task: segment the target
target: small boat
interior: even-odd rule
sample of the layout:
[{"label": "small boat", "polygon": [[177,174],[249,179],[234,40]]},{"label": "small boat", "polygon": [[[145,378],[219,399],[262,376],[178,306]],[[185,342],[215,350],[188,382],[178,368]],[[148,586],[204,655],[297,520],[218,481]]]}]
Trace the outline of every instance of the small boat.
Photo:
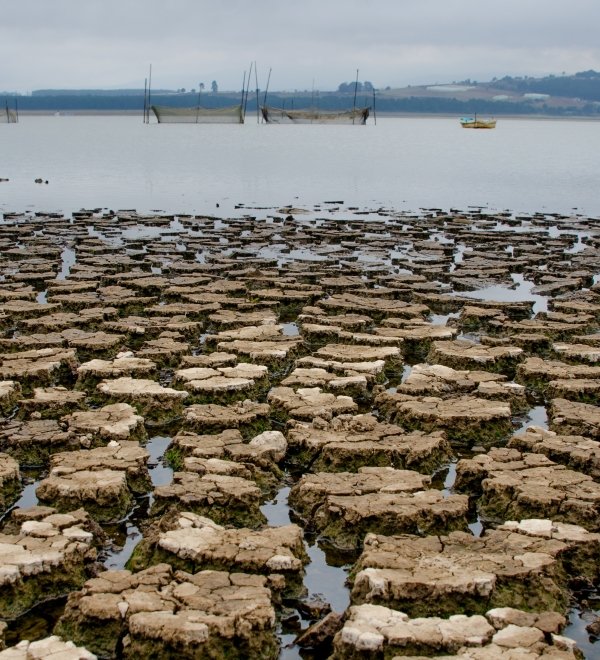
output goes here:
[{"label": "small boat", "polygon": [[199,106],[193,107],[177,107],[152,105],[151,108],[157,119],[158,123],[194,123],[198,124],[213,123],[225,124],[230,123],[244,124],[244,114],[242,104],[220,108],[207,108]]},{"label": "small boat", "polygon": [[346,111],[302,110],[289,110],[263,105],[261,109],[262,116],[265,123],[278,124],[344,124],[365,125],[370,113],[370,107],[357,108]]},{"label": "small boat", "polygon": [[496,119],[481,119],[474,115],[474,117],[461,118],[460,122],[463,128],[488,129],[492,129],[496,127]]}]

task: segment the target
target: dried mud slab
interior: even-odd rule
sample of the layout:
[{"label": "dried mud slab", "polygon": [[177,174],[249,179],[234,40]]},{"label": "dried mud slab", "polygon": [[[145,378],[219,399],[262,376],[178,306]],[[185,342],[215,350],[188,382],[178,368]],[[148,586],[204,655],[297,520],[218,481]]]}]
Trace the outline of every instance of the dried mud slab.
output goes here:
[{"label": "dried mud slab", "polygon": [[45,465],[48,461],[49,455],[55,452],[81,448],[83,444],[91,444],[75,432],[67,429],[56,420],[32,420],[24,422],[13,420],[4,424],[0,428],[0,448],[12,456],[22,465]]},{"label": "dried mud slab", "polygon": [[53,332],[42,333],[20,334],[7,339],[5,338],[0,338],[0,347],[3,351],[10,352],[23,352],[48,348],[66,348],[66,342],[61,333]]},{"label": "dried mud slab", "polygon": [[448,618],[430,617],[412,619],[404,613],[378,605],[365,604],[350,607],[343,627],[335,636],[333,659],[375,658],[399,656],[412,658],[443,654],[445,659],[452,657],[476,660],[554,658],[558,660],[576,660],[579,656],[574,641],[559,634],[566,621],[561,615],[555,612],[529,613],[511,608],[497,608],[480,615],[455,614]]},{"label": "dried mud slab", "polygon": [[36,386],[44,387],[53,386],[61,384],[68,385],[72,380],[78,364],[75,349],[47,348],[14,353],[7,353],[0,355],[0,380],[15,380],[20,384],[24,392],[28,393]]},{"label": "dried mud slab", "polygon": [[148,472],[147,463],[149,455],[147,450],[136,442],[126,441],[117,442],[113,440],[109,442],[107,446],[86,450],[63,452],[52,455],[50,462],[53,474],[66,474],[71,471],[92,470],[115,470],[125,472],[128,488],[135,494],[146,494],[151,487],[151,480]]},{"label": "dried mud slab", "polygon": [[0,660],[31,660],[39,658],[55,658],[58,660],[97,660],[97,656],[88,651],[82,647],[78,647],[70,641],[64,641],[59,636],[54,635],[31,642],[27,640],[23,640],[16,645],[8,648],[0,652]]},{"label": "dried mud slab", "polygon": [[267,364],[272,371],[280,371],[291,361],[297,357],[301,344],[300,340],[292,339],[288,337],[282,337],[277,340],[272,339],[268,340],[250,340],[236,339],[229,341],[219,341],[217,347],[219,351],[230,352],[235,353],[241,359],[245,359],[256,362],[260,364]]},{"label": "dried mud slab", "polygon": [[200,474],[191,472],[175,472],[171,484],[157,487],[153,492],[154,500],[151,511],[152,516],[161,515],[173,508],[182,511],[188,511],[211,518],[219,524],[229,524],[254,528],[266,522],[265,517],[259,509],[262,493],[254,482],[247,479],[225,474],[211,473]]},{"label": "dried mud slab", "polygon": [[457,326],[464,332],[471,332],[490,331],[490,321],[503,316],[502,311],[497,308],[486,308],[475,305],[465,305],[460,311],[457,321]]},{"label": "dried mud slab", "polygon": [[18,462],[8,454],[0,453],[0,512],[3,512],[11,506],[17,498],[21,491],[21,477]]},{"label": "dried mud slab", "polygon": [[184,429],[213,433],[226,429],[239,429],[245,437],[254,435],[268,429],[270,425],[269,418],[271,410],[269,404],[257,403],[247,399],[227,406],[222,406],[215,404],[196,404],[188,406],[184,411]]},{"label": "dried mud slab", "polygon": [[269,392],[267,399],[272,408],[272,414],[284,420],[289,417],[311,421],[317,417],[327,420],[338,414],[358,412],[358,407],[351,397],[322,392],[319,388],[300,388],[295,390],[290,387],[280,387],[273,387]]},{"label": "dried mud slab", "polygon": [[512,428],[510,404],[467,395],[446,399],[435,397],[411,397],[406,395],[382,393],[376,397],[375,403],[389,420],[409,430],[417,429],[427,432],[443,430],[452,444],[464,446],[496,444],[508,436]]},{"label": "dried mud slab", "polygon": [[453,340],[459,332],[456,328],[429,323],[416,319],[407,320],[403,319],[388,318],[382,321],[382,326],[374,328],[374,332],[379,336],[392,337],[398,337],[402,339],[402,347],[405,357],[425,359],[434,341],[443,340]]},{"label": "dried mud slab", "polygon": [[95,410],[76,412],[63,418],[71,431],[90,436],[95,442],[124,441],[135,441],[144,442],[147,438],[144,422],[144,418],[136,413],[133,407],[126,403],[114,403]]},{"label": "dried mud slab", "polygon": [[103,533],[94,525],[85,511],[81,510],[60,514],[54,509],[46,507],[33,507],[28,509],[15,509],[11,515],[10,527],[0,534],[0,615],[4,619],[14,619],[39,603],[62,596],[82,585],[93,573],[97,556],[95,545]]},{"label": "dried mud slab", "polygon": [[184,337],[176,332],[165,331],[156,339],[150,340],[144,343],[140,349],[136,352],[136,356],[142,359],[148,359],[155,362],[160,368],[176,368],[181,360],[182,356],[186,354],[190,351],[190,344],[180,340]]},{"label": "dried mud slab", "polygon": [[52,302],[59,303],[64,311],[77,311],[90,307],[103,305],[118,308],[121,315],[139,313],[147,306],[155,302],[157,298],[138,296],[134,290],[121,286],[112,285],[112,286],[99,287],[96,291],[84,291],[68,293],[64,292],[55,293],[56,289],[50,289],[48,299]]},{"label": "dried mud slab", "polygon": [[514,375],[517,364],[524,358],[523,350],[517,347],[503,346],[491,347],[468,340],[455,340],[453,341],[438,341],[434,342],[428,357],[429,361],[435,364],[442,364],[458,370],[475,370],[482,368],[494,372],[502,373],[510,377]]},{"label": "dried mud slab", "polygon": [[196,467],[199,461],[222,460],[237,462],[262,489],[270,489],[276,486],[283,475],[278,465],[286,457],[287,441],[280,431],[266,431],[254,437],[248,442],[244,442],[242,435],[238,429],[229,429],[217,434],[203,435],[182,431],[175,436],[166,453],[169,464],[177,470],[198,471]]},{"label": "dried mud slab", "polygon": [[415,470],[425,474],[430,474],[450,461],[454,454],[443,432],[425,433],[419,432],[407,433],[398,425],[380,422],[371,414],[359,415],[340,415],[327,422],[321,419],[310,422],[291,421],[288,433],[290,455],[288,461],[313,471],[334,472],[356,471],[362,466],[376,466]]},{"label": "dried mud slab", "polygon": [[33,397],[29,399],[23,399],[19,402],[20,406],[20,413],[24,416],[31,416],[35,414],[39,415],[42,419],[47,418],[59,419],[68,414],[86,407],[85,402],[86,396],[84,392],[80,392],[68,389],[62,386],[33,389]]},{"label": "dried mud slab", "polygon": [[122,638],[122,658],[156,657],[178,657],[182,658],[215,657],[276,659],[279,649],[275,633],[275,615],[266,577],[221,571],[202,571],[193,575],[180,571],[174,572],[168,564],[161,565],[133,574],[128,571],[107,571],[85,583],[81,591],[70,594],[65,611],[57,626],[57,632],[103,657],[115,657],[119,643]]},{"label": "dried mud slab", "polygon": [[264,309],[252,311],[241,311],[229,309],[220,309],[208,317],[211,324],[218,332],[227,329],[235,329],[247,326],[266,325],[277,325],[277,316],[271,309]]},{"label": "dried mud slab", "polygon": [[50,312],[60,310],[61,306],[58,304],[43,304],[28,300],[9,300],[0,305],[0,314],[6,315],[10,321],[22,320],[23,319],[46,315]]},{"label": "dried mud slab", "polygon": [[422,304],[411,304],[404,301],[373,297],[368,295],[363,296],[350,293],[332,295],[318,302],[318,306],[329,312],[338,313],[346,313],[367,314],[372,318],[379,321],[387,317],[406,317],[411,318],[428,314],[429,310],[427,306]]},{"label": "dried mud slab", "polygon": [[64,330],[69,330],[74,327],[83,329],[89,331],[98,330],[103,325],[105,321],[118,316],[118,310],[113,307],[95,307],[82,310],[78,313],[62,312],[57,312],[34,318],[22,320],[18,323],[26,332],[61,332]]},{"label": "dried mud slab", "polygon": [[600,481],[600,444],[596,441],[582,436],[570,435],[563,435],[537,427],[529,427],[523,432],[510,439],[507,446],[523,452],[531,452],[545,455],[551,460],[592,477],[595,481]]},{"label": "dried mud slab", "polygon": [[549,399],[560,398],[598,406],[600,403],[600,379],[566,379],[564,380],[554,380],[549,382],[547,392]]},{"label": "dried mud slab", "polygon": [[583,435],[591,438],[600,439],[600,407],[591,404],[574,402],[563,399],[553,399],[549,407],[550,427],[555,432],[566,435]]},{"label": "dried mud slab", "polygon": [[268,389],[268,368],[263,365],[241,363],[235,366],[211,367],[189,367],[176,371],[174,377],[174,384],[183,388],[190,393],[190,401],[197,403],[213,403],[223,405],[240,400],[258,398],[260,394]]},{"label": "dried mud slab", "polygon": [[11,380],[0,381],[0,414],[3,418],[9,416],[13,411],[17,403],[21,398],[22,394],[21,387],[18,382]]},{"label": "dried mud slab", "polygon": [[528,611],[541,612],[549,610],[565,613],[569,603],[567,577],[582,576],[594,580],[598,577],[597,555],[600,550],[600,536],[576,526],[544,520],[527,520],[519,522],[509,522],[478,537],[457,531],[445,536],[385,536],[370,534],[365,538],[363,552],[355,567],[351,599],[353,604],[378,604],[402,611],[412,617],[425,616],[449,616],[459,611],[465,614],[482,614],[492,607],[515,607]]},{"label": "dried mud slab", "polygon": [[386,364],[384,360],[367,360],[359,362],[346,362],[318,357],[312,356],[305,356],[295,361],[296,369],[322,369],[328,373],[333,374],[339,377],[349,377],[362,376],[366,379],[369,389],[375,383],[382,382],[386,379],[384,372]]},{"label": "dried mud slab", "polygon": [[76,349],[79,360],[88,360],[93,358],[108,357],[114,357],[119,351],[125,339],[125,335],[107,333],[102,330],[94,332],[88,332],[75,328],[71,328],[62,331],[61,335],[64,339],[68,347]]},{"label": "dried mud slab", "polygon": [[[311,346],[315,347],[321,345],[331,342],[342,344],[360,344],[377,347],[382,346],[394,346],[398,347],[403,346],[404,340],[401,335],[401,331],[393,329],[384,329],[380,333],[376,327],[374,333],[369,333],[345,330],[341,327],[331,324],[322,325],[310,324],[306,323],[302,325],[302,334]],[[452,338],[452,332],[446,333]]]},{"label": "dried mud slab", "polygon": [[538,313],[534,318],[517,321],[512,321],[506,318],[496,318],[489,321],[488,328],[491,334],[501,334],[515,337],[519,335],[539,335],[551,340],[567,340],[577,334],[585,333],[595,327],[595,322],[590,323],[590,317],[571,319],[560,318],[553,320]]},{"label": "dried mud slab", "polygon": [[401,371],[402,363],[402,356],[401,349],[396,346],[381,347],[349,344],[329,344],[315,351],[314,356],[325,360],[331,360],[343,363],[351,363],[372,362],[382,360],[385,362],[385,369],[391,371]]},{"label": "dried mud slab", "polygon": [[174,315],[172,316],[131,316],[107,321],[102,325],[105,329],[126,335],[128,345],[132,343],[139,346],[142,342],[158,338],[162,332],[177,332],[189,339],[196,338],[202,331],[205,323],[191,320],[184,315]]},{"label": "dried mud slab", "polygon": [[573,344],[557,342],[553,344],[553,351],[560,357],[565,360],[577,363],[589,363],[593,365],[600,363],[600,348],[591,345],[583,344]]},{"label": "dried mud slab", "polygon": [[127,485],[126,475],[123,471],[105,469],[95,470],[64,471],[60,469],[51,471],[49,476],[42,480],[36,491],[36,495],[39,501],[46,504],[55,506],[59,511],[67,511],[76,507],[86,507],[89,511],[90,515],[101,522],[115,522],[123,518],[133,504],[132,497]]},{"label": "dried mud slab", "polygon": [[414,396],[438,396],[442,398],[456,396],[457,394],[468,393],[478,397],[495,400],[509,401],[513,412],[521,412],[528,408],[524,386],[508,381],[506,376],[485,371],[456,370],[447,366],[436,364],[418,364],[413,366],[409,375],[396,389],[398,393]]},{"label": "dried mud slab", "polygon": [[441,533],[456,529],[465,529],[467,525],[468,498],[460,495],[445,496],[438,490],[429,490],[430,478],[416,472],[389,468],[363,467],[356,473],[327,473],[305,474],[291,490],[288,501],[294,512],[324,540],[338,549],[351,550],[360,547],[364,537],[368,532],[389,533]]},{"label": "dried mud slab", "polygon": [[455,489],[461,492],[467,492],[477,497],[477,508],[483,519],[499,522],[509,519],[540,518],[547,516],[556,521],[579,525],[591,531],[600,531],[600,486],[588,475],[568,469],[563,465],[555,463],[541,453],[521,453],[517,449],[493,448],[488,453],[459,461],[456,467]]},{"label": "dried mud slab", "polygon": [[216,351],[215,352],[206,354],[183,356],[181,363],[182,368],[194,367],[211,368],[215,368],[231,366],[235,366],[237,362],[237,357],[235,354]]},{"label": "dried mud slab", "polygon": [[308,388],[317,387],[326,393],[341,394],[352,397],[363,397],[367,395],[368,385],[367,377],[363,374],[349,375],[343,376],[330,372],[322,368],[314,367],[312,368],[297,368],[287,377],[281,381],[281,385],[285,387],[300,388]]},{"label": "dried mud slab", "polygon": [[156,364],[150,359],[135,357],[132,352],[118,354],[113,360],[94,359],[83,363],[77,368],[78,379],[76,385],[77,389],[84,389],[93,392],[98,384],[103,380],[117,379],[121,377],[142,378],[155,377],[157,369]]},{"label": "dried mud slab", "polygon": [[591,380],[600,380],[600,366],[576,365],[568,364],[564,362],[553,360],[547,360],[537,357],[529,357],[522,363],[517,368],[516,380],[541,393],[545,393],[551,381],[576,380],[580,379],[588,381]]},{"label": "dried mud slab", "polygon": [[141,415],[149,421],[164,422],[175,417],[181,416],[185,399],[189,396],[188,392],[163,386],[157,382],[152,380],[126,377],[122,377],[112,380],[102,381],[96,388],[99,394],[111,403],[128,403]]},{"label": "dried mud slab", "polygon": [[[201,570],[220,570],[253,574],[283,576],[285,580],[285,595],[301,591],[304,565],[308,560],[304,547],[302,528],[295,525],[287,525],[279,527],[267,527],[260,530],[226,528],[217,524],[213,520],[188,512],[167,515],[149,528],[135,550],[127,565],[130,569],[139,570],[155,564],[167,563],[175,568],[195,573]],[[272,585],[278,581],[274,577]]]}]

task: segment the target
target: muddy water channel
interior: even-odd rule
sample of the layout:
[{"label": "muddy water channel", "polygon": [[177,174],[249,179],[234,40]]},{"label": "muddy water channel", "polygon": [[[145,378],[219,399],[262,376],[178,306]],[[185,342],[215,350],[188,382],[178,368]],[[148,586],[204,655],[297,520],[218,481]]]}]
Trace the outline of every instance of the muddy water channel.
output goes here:
[{"label": "muddy water channel", "polygon": [[95,209],[63,214],[5,213],[0,224],[0,631],[8,647],[19,643],[44,657],[73,645],[97,657],[382,658],[406,655],[460,657],[473,645],[495,659],[520,649],[534,657],[596,657],[600,620],[600,219],[580,216],[491,214],[480,211],[348,209],[340,202],[325,202],[313,208],[238,208],[238,217],[178,216]]}]

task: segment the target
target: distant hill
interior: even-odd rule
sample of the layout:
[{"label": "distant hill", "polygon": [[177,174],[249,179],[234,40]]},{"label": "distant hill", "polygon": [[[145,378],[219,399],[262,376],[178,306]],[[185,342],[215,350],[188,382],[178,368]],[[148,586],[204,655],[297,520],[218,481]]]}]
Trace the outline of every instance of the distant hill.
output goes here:
[{"label": "distant hill", "polygon": [[570,98],[600,102],[600,72],[589,70],[569,76],[558,76],[552,75],[542,78],[513,78],[508,76],[488,84],[497,89],[520,93],[538,93],[547,94],[554,97]]},{"label": "distant hill", "polygon": [[[507,76],[487,82],[467,80],[445,84],[420,85],[394,89],[390,87],[376,90],[375,102],[377,113],[415,113],[517,115],[574,116],[600,117],[600,72],[589,70],[570,75],[552,75],[540,78]],[[44,89],[16,97],[20,111],[65,112],[87,111],[141,112],[144,104],[143,89],[87,90]],[[300,109],[315,106],[322,109],[347,109],[353,106],[355,83],[344,82],[333,92],[269,92],[268,103],[275,106]],[[195,106],[198,102],[198,94],[192,91],[152,89],[152,103],[182,107]],[[222,107],[240,102],[241,92],[202,92],[201,105],[209,107]],[[370,82],[359,83],[356,101],[357,106],[373,105],[373,88]],[[16,95],[0,94],[0,107],[8,102],[11,108]],[[248,113],[256,110],[256,95],[251,93],[247,103]],[[261,104],[264,95],[260,92]]]},{"label": "distant hill", "polygon": [[[116,89],[112,90],[102,89],[47,89],[35,90],[31,92],[31,96],[36,97],[50,97],[83,96],[111,96],[115,97],[119,96],[142,96],[144,92],[143,88],[137,89],[133,88],[131,89]],[[162,94],[176,93],[170,90],[158,89],[155,93]]]},{"label": "distant hill", "polygon": [[523,77],[507,77],[486,82],[467,80],[445,84],[413,86],[398,89],[386,88],[377,93],[382,100],[392,101],[392,105],[398,105],[412,98],[412,104],[430,107],[432,112],[445,108],[464,106],[473,111],[497,114],[588,115],[595,116],[600,114],[600,73],[592,70],[571,75],[549,76],[541,78]]}]

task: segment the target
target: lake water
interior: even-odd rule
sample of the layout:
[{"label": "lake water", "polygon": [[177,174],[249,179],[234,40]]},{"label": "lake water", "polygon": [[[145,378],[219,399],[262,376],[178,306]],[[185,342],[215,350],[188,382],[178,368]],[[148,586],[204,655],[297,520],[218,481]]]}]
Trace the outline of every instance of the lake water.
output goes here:
[{"label": "lake water", "polygon": [[[310,206],[330,200],[343,200],[345,206],[415,210],[422,207],[465,208],[470,205],[521,212],[538,211],[600,215],[600,121],[500,119],[495,130],[469,132],[461,128],[457,118],[433,117],[379,118],[376,126],[258,125],[251,116],[245,125],[147,125],[134,116],[24,116],[17,125],[0,124],[0,177],[10,179],[0,184],[0,210],[72,211],[84,207],[129,208],[185,213],[229,213],[238,202],[250,206]],[[49,181],[48,185],[33,183],[37,177]]]}]

